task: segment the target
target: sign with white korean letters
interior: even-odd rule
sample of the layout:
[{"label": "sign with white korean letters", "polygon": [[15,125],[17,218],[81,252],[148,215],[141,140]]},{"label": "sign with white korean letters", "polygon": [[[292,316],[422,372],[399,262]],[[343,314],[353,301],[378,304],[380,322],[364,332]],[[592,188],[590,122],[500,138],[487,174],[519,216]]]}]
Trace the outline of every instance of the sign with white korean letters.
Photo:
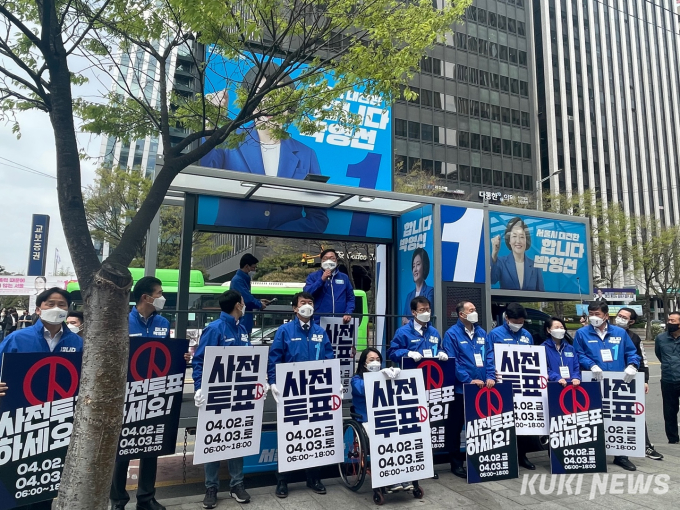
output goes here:
[{"label": "sign with white korean letters", "polygon": [[552,474],[573,474],[606,472],[606,453],[602,401],[599,385],[594,382],[581,383],[578,387],[568,383],[565,387],[556,382],[548,382],[550,422],[550,457]]},{"label": "sign with white korean letters", "polygon": [[429,419],[431,430],[432,449],[436,451],[445,449],[445,429],[444,425],[450,411],[452,403],[455,397],[455,375],[453,361],[441,361],[437,359],[424,359],[419,362],[407,357],[403,357],[402,362],[402,369],[419,369],[423,372],[423,376],[429,410]]},{"label": "sign with white korean letters", "polygon": [[510,384],[502,383],[490,388],[481,388],[473,384],[464,384],[465,426],[467,466],[467,483],[476,483],[514,478],[518,478],[517,444],[513,406],[513,392]]},{"label": "sign with white korean letters", "polygon": [[373,489],[394,484],[434,477],[428,405],[422,370],[415,370],[402,370],[399,376],[395,379],[386,378],[381,372],[364,374],[368,415],[368,426],[371,461],[371,476]]},{"label": "sign with white korean letters", "polygon": [[[624,372],[604,372],[604,379],[600,382],[602,399],[602,409],[604,420],[606,451],[607,455],[617,455],[637,457],[645,457],[645,407],[644,374],[640,371],[630,383],[624,383]],[[584,371],[582,375],[584,383],[592,380],[592,372]]]},{"label": "sign with white korean letters", "polygon": [[129,362],[122,428],[118,443],[117,460],[169,455],[175,453],[186,365],[183,355],[188,349],[188,341],[175,339],[162,341],[138,337],[130,337]]},{"label": "sign with white korean letters", "polygon": [[500,382],[511,384],[514,396],[515,422],[517,435],[547,435],[549,430],[548,424],[547,365],[544,346],[512,345],[494,344],[494,350],[496,371],[501,375]]},{"label": "sign with white korean letters", "polygon": [[194,465],[241,457],[259,453],[265,393],[268,347],[228,346],[214,346],[205,348],[202,387],[207,403],[199,409],[194,454]]},{"label": "sign with white korean letters", "polygon": [[356,334],[359,322],[355,319],[344,325],[342,317],[322,317],[320,320],[320,325],[326,332],[334,350],[334,357],[340,360],[340,375],[343,389],[342,398],[351,398],[351,393],[350,382],[354,374],[354,370],[356,349]]},{"label": "sign with white korean letters", "polygon": [[341,389],[340,361],[336,359],[280,364],[276,365],[276,384],[281,394],[277,408],[278,471],[283,472],[339,463],[343,461],[342,405]]},{"label": "sign with white korean letters", "polygon": [[2,371],[0,378],[8,387],[5,397],[0,398],[0,510],[5,510],[55,498],[58,493],[65,458],[72,433],[74,408],[78,393],[82,353],[5,353],[2,359]]}]

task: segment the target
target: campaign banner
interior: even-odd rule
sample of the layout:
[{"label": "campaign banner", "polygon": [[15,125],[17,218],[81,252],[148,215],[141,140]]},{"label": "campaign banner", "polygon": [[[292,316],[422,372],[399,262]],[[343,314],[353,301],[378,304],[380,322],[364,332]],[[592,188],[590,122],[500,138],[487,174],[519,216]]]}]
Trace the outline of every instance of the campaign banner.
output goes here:
[{"label": "campaign banner", "polygon": [[445,424],[451,409],[451,404],[455,398],[455,373],[453,365],[454,361],[441,361],[437,359],[424,359],[419,362],[405,356],[402,360],[402,368],[407,370],[418,369],[422,371],[428,405],[432,450],[445,450]]},{"label": "campaign banner", "polygon": [[[604,372],[604,378],[600,383],[607,455],[645,457],[645,421],[646,417],[645,405],[644,373],[639,371],[630,383],[624,383],[624,372]],[[582,377],[584,382],[593,381],[592,372],[584,370]]]},{"label": "campaign banner", "polygon": [[552,474],[573,474],[606,472],[606,452],[602,401],[599,384],[592,382],[588,382],[578,385],[568,384],[564,387],[557,382],[548,382],[550,426],[550,457]]},{"label": "campaign banner", "polygon": [[364,377],[368,417],[368,430],[371,460],[371,473],[372,487],[376,488],[434,477],[433,456],[428,420],[429,416],[427,398],[422,370],[403,370],[396,379],[388,379],[381,373],[365,372]]},{"label": "campaign banner", "polygon": [[278,471],[283,472],[339,463],[343,461],[343,436],[340,361],[336,359],[280,364],[276,365],[276,384],[281,394],[277,407]]},{"label": "campaign banner", "polygon": [[494,344],[494,351],[496,372],[500,375],[499,382],[511,384],[514,397],[515,423],[517,435],[545,435],[549,434],[547,385],[548,379],[545,350],[544,346],[512,345]]},{"label": "campaign banner", "polygon": [[[639,317],[643,316],[643,306],[631,304],[627,305],[616,305],[608,304],[608,315],[611,317],[615,317],[622,308],[629,308],[635,311]],[[576,304],[576,314],[588,316],[588,308],[589,304]]]},{"label": "campaign banner", "polygon": [[637,294],[637,290],[635,287],[629,288],[609,288],[593,287],[593,301],[605,300],[609,302],[616,301],[630,302],[636,300]]},{"label": "campaign banner", "polygon": [[175,454],[186,365],[183,355],[188,351],[188,341],[175,339],[162,341],[139,337],[130,337],[129,361],[126,388],[123,423],[118,443],[117,460],[126,460]]},{"label": "campaign banner", "polygon": [[47,250],[49,233],[50,215],[34,214],[32,216],[29,254],[27,275],[32,276],[45,275]]},{"label": "campaign banner", "polygon": [[449,282],[486,283],[486,264],[484,242],[484,209],[480,208],[452,206],[441,206],[441,263],[442,281]]},{"label": "campaign banner", "polygon": [[424,296],[430,301],[430,305],[434,311],[434,254],[433,209],[433,205],[426,205],[400,216],[397,223],[398,241],[397,269],[398,275],[398,303],[399,309],[403,315],[402,324],[406,323],[412,316],[410,305],[411,300],[417,296]]},{"label": "campaign banner", "polygon": [[205,348],[202,388],[207,403],[199,409],[194,452],[194,465],[246,456],[259,453],[264,405],[267,371],[268,347],[232,346],[213,346]]},{"label": "campaign banner", "polygon": [[490,388],[485,387],[481,388],[473,384],[465,384],[463,388],[464,393],[467,476],[468,483],[476,483],[507,479],[518,478],[517,440],[513,407],[513,393],[511,385],[503,383]]},{"label": "campaign banner", "polygon": [[[2,275],[0,278],[0,295],[24,296],[25,295],[32,296],[33,304],[35,306],[35,296],[41,293],[48,288],[57,287],[66,289],[68,283],[76,278],[75,276],[36,276],[20,276]],[[34,306],[29,310],[33,311],[36,307]]]},{"label": "campaign banner", "polygon": [[358,319],[353,319],[349,323],[345,324],[342,317],[320,317],[320,325],[326,332],[333,347],[335,359],[340,360],[340,375],[343,389],[342,396],[343,399],[351,399],[351,391],[350,382],[354,374],[357,331],[359,323]]},{"label": "campaign banner", "polygon": [[57,497],[65,458],[72,433],[74,409],[78,394],[82,353],[4,353],[0,378],[8,387],[5,397],[0,398],[0,510],[7,510],[19,506],[28,505]]},{"label": "campaign banner", "polygon": [[[548,217],[532,216],[493,211],[489,211],[490,231],[490,264],[492,289],[519,291],[529,293],[535,298],[537,292],[558,293],[577,295],[589,293],[590,277],[591,269],[588,262],[588,244],[586,224],[581,222],[556,220]],[[517,264],[523,264],[523,282],[518,281]]]}]

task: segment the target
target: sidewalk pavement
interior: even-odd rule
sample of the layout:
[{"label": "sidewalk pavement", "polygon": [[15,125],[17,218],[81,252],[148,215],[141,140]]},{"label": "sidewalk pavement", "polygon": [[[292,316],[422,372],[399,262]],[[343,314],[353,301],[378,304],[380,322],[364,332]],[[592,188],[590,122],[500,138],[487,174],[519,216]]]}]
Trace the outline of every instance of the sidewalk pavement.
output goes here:
[{"label": "sidewalk pavement", "polygon": [[[428,479],[420,482],[425,494],[422,500],[415,499],[409,492],[385,495],[385,507],[424,508],[431,510],[457,508],[491,510],[517,510],[521,509],[540,510],[572,510],[591,509],[636,510],[649,508],[654,510],[677,509],[680,496],[680,445],[657,444],[657,448],[665,457],[661,462],[643,458],[630,458],[638,468],[636,472],[629,472],[611,463],[614,458],[608,457],[608,474],[582,475],[579,488],[578,474],[570,483],[565,475],[551,477],[547,451],[528,454],[537,467],[536,472],[520,468],[519,479],[477,484],[468,484],[450,473],[446,464],[434,467],[439,474],[439,480]],[[304,482],[289,484],[289,496],[285,499],[277,499],[274,494],[275,486],[247,489],[252,497],[250,504],[241,505],[231,499],[228,492],[219,493],[217,509],[232,510],[238,509],[295,510],[357,510],[377,507],[372,500],[371,480],[369,476],[358,493],[350,492],[338,478],[324,480],[328,493],[324,495],[316,495],[306,488]],[[159,500],[168,510],[202,510],[202,495]]]}]

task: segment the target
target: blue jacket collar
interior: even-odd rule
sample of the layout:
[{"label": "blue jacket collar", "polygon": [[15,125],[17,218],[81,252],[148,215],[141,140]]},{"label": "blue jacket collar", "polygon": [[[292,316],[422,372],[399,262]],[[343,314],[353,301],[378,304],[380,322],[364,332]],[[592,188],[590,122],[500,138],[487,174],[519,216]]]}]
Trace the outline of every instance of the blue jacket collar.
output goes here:
[{"label": "blue jacket collar", "polygon": [[[465,326],[462,321],[462,320],[459,319],[456,323],[455,325],[460,328],[461,332],[467,335],[467,331]],[[473,330],[475,335],[478,334],[478,329],[482,329],[481,328],[478,324],[473,324]]]},{"label": "blue jacket collar", "polygon": [[[417,333],[417,330],[415,328],[416,323],[414,318],[411,318],[409,321],[410,328],[416,333]],[[423,327],[423,332],[426,332],[431,326],[431,322],[429,322],[424,326]]]},{"label": "blue jacket collar", "polygon": [[220,320],[222,320],[228,324],[233,327],[237,327],[239,325],[240,321],[237,322],[235,318],[232,315],[225,312],[221,312],[220,315]]},{"label": "blue jacket collar", "polygon": [[238,269],[237,274],[240,277],[244,279],[248,282],[252,281],[250,275],[241,269]]},{"label": "blue jacket collar", "polygon": [[153,321],[153,319],[157,314],[156,310],[146,319],[140,314],[136,306],[134,306],[131,311],[130,313],[134,319],[135,318],[140,324],[146,326]]}]

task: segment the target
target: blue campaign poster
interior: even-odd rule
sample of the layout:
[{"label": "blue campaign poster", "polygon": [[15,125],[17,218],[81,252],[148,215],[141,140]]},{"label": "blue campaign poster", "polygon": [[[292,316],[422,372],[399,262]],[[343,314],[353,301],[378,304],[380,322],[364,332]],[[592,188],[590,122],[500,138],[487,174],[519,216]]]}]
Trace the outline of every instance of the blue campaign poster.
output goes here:
[{"label": "blue campaign poster", "polygon": [[432,205],[426,205],[400,216],[397,227],[398,237],[398,260],[397,258],[399,309],[406,320],[412,318],[410,303],[415,296],[425,296],[430,302],[431,307],[434,307],[434,286],[433,247],[434,241]]},{"label": "blue campaign poster", "polygon": [[484,209],[469,208],[454,206],[441,206],[441,223],[442,227],[441,248],[442,281],[450,282],[485,283],[484,223]]},{"label": "blue campaign poster", "polygon": [[558,221],[551,218],[495,212],[489,213],[490,229],[490,263],[492,288],[515,291],[561,293],[576,294],[589,292],[590,270],[588,263],[588,245],[586,224],[580,222]]}]

